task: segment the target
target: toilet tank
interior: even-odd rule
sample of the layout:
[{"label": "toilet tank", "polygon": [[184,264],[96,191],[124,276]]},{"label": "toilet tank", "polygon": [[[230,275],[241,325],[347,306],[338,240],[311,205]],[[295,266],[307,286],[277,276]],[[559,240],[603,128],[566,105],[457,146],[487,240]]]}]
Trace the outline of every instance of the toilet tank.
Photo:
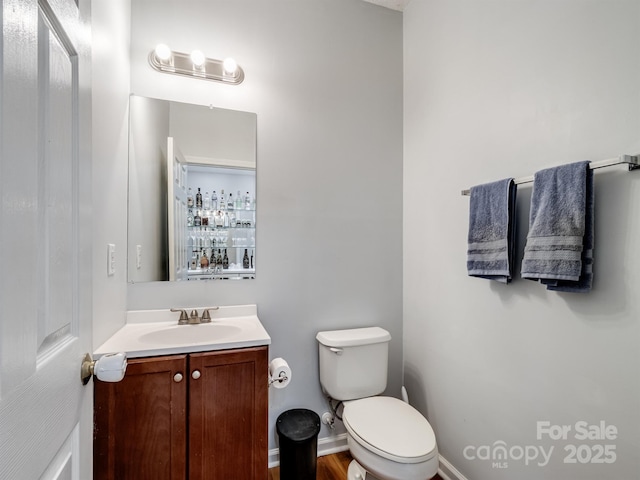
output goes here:
[{"label": "toilet tank", "polygon": [[320,381],[324,391],[332,398],[336,400],[350,400],[377,395],[385,390],[387,382],[388,358],[388,344],[391,338],[389,332],[379,327],[362,328],[319,332],[316,337],[319,344],[319,361]]}]

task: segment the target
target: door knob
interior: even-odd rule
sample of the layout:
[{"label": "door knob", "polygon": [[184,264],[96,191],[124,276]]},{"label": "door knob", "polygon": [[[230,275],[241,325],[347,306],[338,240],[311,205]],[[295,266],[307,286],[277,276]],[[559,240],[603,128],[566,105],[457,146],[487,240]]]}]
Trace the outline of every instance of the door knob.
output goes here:
[{"label": "door knob", "polygon": [[194,370],[192,373],[192,378],[196,380],[200,378],[201,376],[201,372],[198,370]]},{"label": "door knob", "polygon": [[100,380],[106,382],[119,382],[124,378],[127,365],[127,358],[125,353],[120,353],[108,354],[103,356],[94,362],[91,356],[88,352],[84,358],[81,367],[81,380],[84,386],[88,383],[93,374]]}]

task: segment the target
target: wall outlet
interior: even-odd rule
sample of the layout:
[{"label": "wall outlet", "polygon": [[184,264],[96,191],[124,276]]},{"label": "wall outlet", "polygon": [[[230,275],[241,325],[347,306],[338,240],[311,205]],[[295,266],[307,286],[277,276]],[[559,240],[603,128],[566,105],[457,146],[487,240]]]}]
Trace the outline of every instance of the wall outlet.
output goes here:
[{"label": "wall outlet", "polygon": [[115,244],[108,244],[107,268],[107,270],[108,276],[113,276],[115,273]]}]

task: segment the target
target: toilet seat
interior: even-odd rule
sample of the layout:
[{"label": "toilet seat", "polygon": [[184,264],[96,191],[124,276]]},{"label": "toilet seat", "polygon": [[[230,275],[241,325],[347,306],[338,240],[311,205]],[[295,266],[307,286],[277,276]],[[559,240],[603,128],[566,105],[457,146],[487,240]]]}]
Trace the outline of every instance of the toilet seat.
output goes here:
[{"label": "toilet seat", "polygon": [[435,435],[432,428],[426,419],[412,406],[398,399],[391,397],[378,396],[344,402],[343,421],[353,439],[367,449],[384,458],[400,463],[418,463],[427,461],[437,454]]}]

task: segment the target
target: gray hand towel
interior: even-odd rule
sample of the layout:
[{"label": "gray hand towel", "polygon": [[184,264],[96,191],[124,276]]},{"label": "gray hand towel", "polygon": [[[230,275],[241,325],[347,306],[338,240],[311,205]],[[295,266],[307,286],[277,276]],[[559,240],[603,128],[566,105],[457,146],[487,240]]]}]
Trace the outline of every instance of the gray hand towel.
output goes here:
[{"label": "gray hand towel", "polygon": [[593,176],[593,170],[587,170],[586,189],[585,236],[584,234],[583,249],[581,257],[582,265],[580,276],[577,281],[559,280],[547,284],[547,289],[557,291],[577,293],[585,293],[591,290],[593,278],[593,269],[594,229],[594,199]]},{"label": "gray hand towel", "polygon": [[551,290],[586,292],[590,289],[592,277],[591,269],[593,246],[593,173],[589,168],[589,161],[583,161],[540,171],[535,174],[530,215],[529,230],[521,271],[522,277],[530,279],[538,279]]},{"label": "gray hand towel", "polygon": [[515,226],[514,217],[516,193],[516,186],[511,177],[497,182],[472,187],[470,195],[470,207],[467,264],[468,275],[494,280],[504,283],[509,283],[512,278],[515,237]]}]

